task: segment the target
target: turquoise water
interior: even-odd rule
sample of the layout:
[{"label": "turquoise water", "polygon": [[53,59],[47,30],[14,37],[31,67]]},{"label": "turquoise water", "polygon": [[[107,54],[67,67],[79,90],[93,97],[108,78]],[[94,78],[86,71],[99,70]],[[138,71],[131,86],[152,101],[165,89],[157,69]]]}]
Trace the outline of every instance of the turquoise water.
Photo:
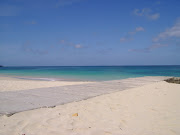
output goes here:
[{"label": "turquoise water", "polygon": [[4,75],[17,76],[25,77],[46,78],[56,78],[69,79],[88,80],[95,81],[99,80],[100,81],[109,80],[113,80],[129,78],[147,76],[171,76],[180,77],[180,66],[55,66],[37,67],[30,66],[32,67],[1,67],[0,70],[0,75]]}]

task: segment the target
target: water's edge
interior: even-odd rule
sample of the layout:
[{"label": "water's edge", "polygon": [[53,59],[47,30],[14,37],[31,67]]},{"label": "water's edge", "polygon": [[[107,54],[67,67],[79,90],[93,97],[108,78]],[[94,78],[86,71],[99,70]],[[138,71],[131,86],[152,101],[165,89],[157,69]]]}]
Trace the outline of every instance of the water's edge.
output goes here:
[{"label": "water's edge", "polygon": [[60,80],[61,81],[99,81],[118,80],[123,79],[140,77],[149,76],[169,76],[180,77],[180,66],[175,65],[177,66],[77,66],[55,67],[51,66],[47,67],[3,67],[0,68],[0,75],[13,77],[21,79],[36,80],[56,81]]}]

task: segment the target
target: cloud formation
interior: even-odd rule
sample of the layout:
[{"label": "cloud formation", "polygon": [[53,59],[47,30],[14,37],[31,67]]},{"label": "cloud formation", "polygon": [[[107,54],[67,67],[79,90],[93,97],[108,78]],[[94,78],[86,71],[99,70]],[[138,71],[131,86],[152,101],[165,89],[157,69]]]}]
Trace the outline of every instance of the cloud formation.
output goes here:
[{"label": "cloud formation", "polygon": [[157,43],[155,44],[148,46],[150,47],[139,49],[130,49],[127,51],[134,52],[144,52],[145,53],[150,52],[155,49],[169,46],[167,44],[163,44]]},{"label": "cloud formation", "polygon": [[142,27],[137,27],[135,31],[137,32],[142,31],[144,31],[144,28]]},{"label": "cloud formation", "polygon": [[156,20],[160,17],[160,13],[153,13],[151,9],[149,8],[144,8],[142,9],[134,9],[133,14],[137,16],[140,16],[145,17],[151,20]]},{"label": "cloud formation", "polygon": [[60,44],[63,44],[67,46],[70,46],[77,49],[82,48],[84,47],[80,44],[76,44],[71,42],[69,42],[65,40],[60,40]]},{"label": "cloud formation", "polygon": [[157,37],[153,38],[153,42],[156,42],[164,40],[171,38],[180,38],[180,18],[179,18],[174,25],[175,26],[173,26],[170,28],[169,28],[163,32],[160,33]]},{"label": "cloud formation", "polygon": [[127,36],[125,37],[120,38],[120,42],[125,42],[133,40],[134,39]]},{"label": "cloud formation", "polygon": [[134,31],[128,32],[128,34],[124,37],[120,38],[120,42],[124,42],[133,40],[133,37],[131,37],[137,33],[138,32],[142,32],[146,30],[142,27],[136,27]]},{"label": "cloud formation", "polygon": [[169,45],[167,44],[163,44],[163,42],[165,42],[169,39],[173,39],[173,43],[174,41],[177,47],[178,46],[178,42],[180,38],[180,17],[173,26],[167,29],[163,32],[159,33],[157,37],[156,37],[151,40],[155,43],[154,44],[146,48],[138,49],[131,49],[128,51],[135,52],[149,52],[153,50],[159,48],[166,47]]},{"label": "cloud formation", "polygon": [[78,44],[73,47],[77,48],[82,48],[82,45]]}]

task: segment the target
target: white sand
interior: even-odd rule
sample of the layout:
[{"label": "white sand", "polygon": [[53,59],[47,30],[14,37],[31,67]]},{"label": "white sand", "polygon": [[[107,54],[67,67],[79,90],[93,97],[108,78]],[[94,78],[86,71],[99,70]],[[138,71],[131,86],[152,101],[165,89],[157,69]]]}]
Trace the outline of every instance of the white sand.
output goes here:
[{"label": "white sand", "polygon": [[[179,100],[180,94],[180,84],[170,84],[163,81],[157,83],[114,93],[105,95],[82,101],[67,104],[58,106],[54,108],[45,108],[28,111],[15,114],[9,117],[5,116],[0,116],[0,135],[23,135],[21,134],[30,135],[180,135],[180,104]],[[78,116],[71,116],[76,113],[78,113]]]},{"label": "white sand", "polygon": [[0,92],[5,91],[12,91],[25,90],[37,88],[54,87],[58,86],[75,85],[88,83],[92,83],[91,82],[79,81],[46,81],[42,80],[44,81],[38,80],[29,80],[19,79],[8,77],[0,77]]}]

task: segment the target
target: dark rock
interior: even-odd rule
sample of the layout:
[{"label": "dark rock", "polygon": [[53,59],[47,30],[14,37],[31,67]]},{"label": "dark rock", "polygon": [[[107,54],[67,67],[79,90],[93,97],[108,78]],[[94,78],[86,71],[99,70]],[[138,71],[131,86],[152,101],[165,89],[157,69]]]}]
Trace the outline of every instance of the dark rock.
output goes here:
[{"label": "dark rock", "polygon": [[180,84],[180,78],[176,77],[171,78],[164,80],[169,83],[173,83]]}]

